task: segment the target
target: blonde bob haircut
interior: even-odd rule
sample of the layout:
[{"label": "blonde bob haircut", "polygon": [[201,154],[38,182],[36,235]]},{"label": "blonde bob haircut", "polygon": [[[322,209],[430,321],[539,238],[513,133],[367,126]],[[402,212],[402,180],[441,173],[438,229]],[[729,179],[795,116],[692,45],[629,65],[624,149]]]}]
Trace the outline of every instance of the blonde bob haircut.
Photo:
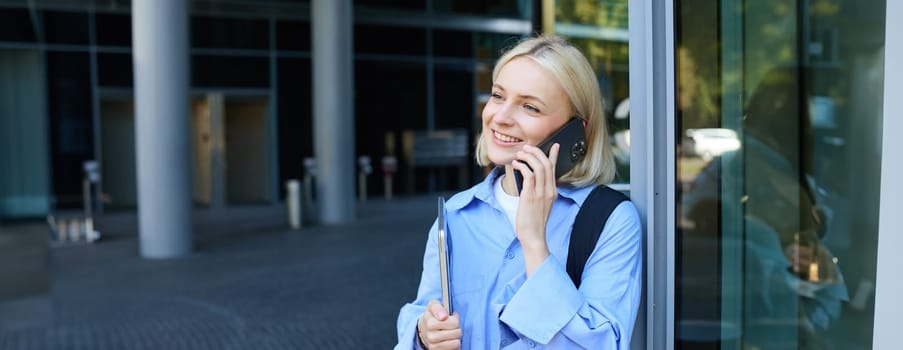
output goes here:
[{"label": "blonde bob haircut", "polygon": [[[593,184],[606,184],[611,182],[615,175],[616,169],[603,112],[601,93],[595,72],[583,54],[564,39],[556,36],[542,36],[523,40],[503,54],[496,63],[492,75],[493,82],[495,81],[502,67],[515,58],[526,57],[531,59],[557,79],[568,97],[577,118],[584,120],[586,124],[587,155],[583,160],[577,163],[573,169],[562,176],[558,182],[581,187]],[[488,157],[485,144],[487,141],[481,132],[476,146],[475,159],[482,166],[489,166],[491,162]],[[561,148],[562,153],[568,151]]]}]

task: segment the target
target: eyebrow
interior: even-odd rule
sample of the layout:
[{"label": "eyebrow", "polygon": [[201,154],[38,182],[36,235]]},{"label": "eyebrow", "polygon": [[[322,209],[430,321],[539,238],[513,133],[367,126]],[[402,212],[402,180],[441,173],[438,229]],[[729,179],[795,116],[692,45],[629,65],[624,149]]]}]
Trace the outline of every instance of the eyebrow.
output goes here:
[{"label": "eyebrow", "polygon": [[[526,99],[531,99],[536,101],[543,105],[544,108],[547,108],[548,106],[543,100],[535,96],[529,95],[518,95],[518,97]],[[501,86],[496,83],[492,85],[492,86],[501,90],[504,92],[506,90]]]}]

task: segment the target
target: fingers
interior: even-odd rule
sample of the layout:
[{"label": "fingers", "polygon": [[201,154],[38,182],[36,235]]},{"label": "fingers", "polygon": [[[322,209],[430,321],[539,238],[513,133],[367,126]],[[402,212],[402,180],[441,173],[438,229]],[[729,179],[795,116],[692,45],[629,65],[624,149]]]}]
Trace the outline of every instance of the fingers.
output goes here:
[{"label": "fingers", "polygon": [[559,147],[557,143],[551,147],[549,156],[545,155],[542,150],[534,146],[526,145],[517,153],[516,160],[512,165],[523,174],[524,180],[524,188],[535,188],[534,194],[543,195],[547,191],[545,190],[555,188],[556,183],[555,174],[555,169]]},{"label": "fingers", "polygon": [[556,143],[550,148],[549,158],[548,158],[551,164],[551,168],[552,172],[550,173],[554,174],[556,173],[558,156],[560,149],[560,144]]},{"label": "fingers", "polygon": [[[457,328],[450,329],[430,330],[423,334],[422,340],[429,349],[456,349],[460,347],[460,343],[463,332],[460,327],[455,327]],[[449,320],[454,319],[457,324],[457,314],[449,318]]]},{"label": "fingers", "polygon": [[437,342],[433,342],[425,339],[425,344],[429,350],[444,350],[449,349],[447,350],[459,349],[461,346],[460,334],[457,338],[445,340]]},{"label": "fingers", "polygon": [[444,308],[436,300],[431,300],[420,319],[418,327],[420,332],[420,339],[426,345],[428,349],[458,349],[460,346],[460,340],[462,333],[459,314],[455,313],[448,315]]}]

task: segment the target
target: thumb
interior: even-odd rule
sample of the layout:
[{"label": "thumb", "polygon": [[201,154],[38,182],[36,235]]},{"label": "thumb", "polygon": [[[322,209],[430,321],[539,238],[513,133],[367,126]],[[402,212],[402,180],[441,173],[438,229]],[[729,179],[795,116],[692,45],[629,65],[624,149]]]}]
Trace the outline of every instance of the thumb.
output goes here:
[{"label": "thumb", "polygon": [[448,317],[448,313],[442,305],[436,300],[433,300],[429,302],[428,308],[433,317],[440,321],[445,321]]}]

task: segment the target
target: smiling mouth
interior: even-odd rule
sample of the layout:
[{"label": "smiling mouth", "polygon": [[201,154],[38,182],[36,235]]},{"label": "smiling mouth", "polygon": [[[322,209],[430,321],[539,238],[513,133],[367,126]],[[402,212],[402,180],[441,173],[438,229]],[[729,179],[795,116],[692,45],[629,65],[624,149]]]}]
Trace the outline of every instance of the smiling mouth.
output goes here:
[{"label": "smiling mouth", "polygon": [[523,141],[523,140],[504,134],[500,133],[496,130],[492,130],[494,138],[505,143],[518,143]]}]

